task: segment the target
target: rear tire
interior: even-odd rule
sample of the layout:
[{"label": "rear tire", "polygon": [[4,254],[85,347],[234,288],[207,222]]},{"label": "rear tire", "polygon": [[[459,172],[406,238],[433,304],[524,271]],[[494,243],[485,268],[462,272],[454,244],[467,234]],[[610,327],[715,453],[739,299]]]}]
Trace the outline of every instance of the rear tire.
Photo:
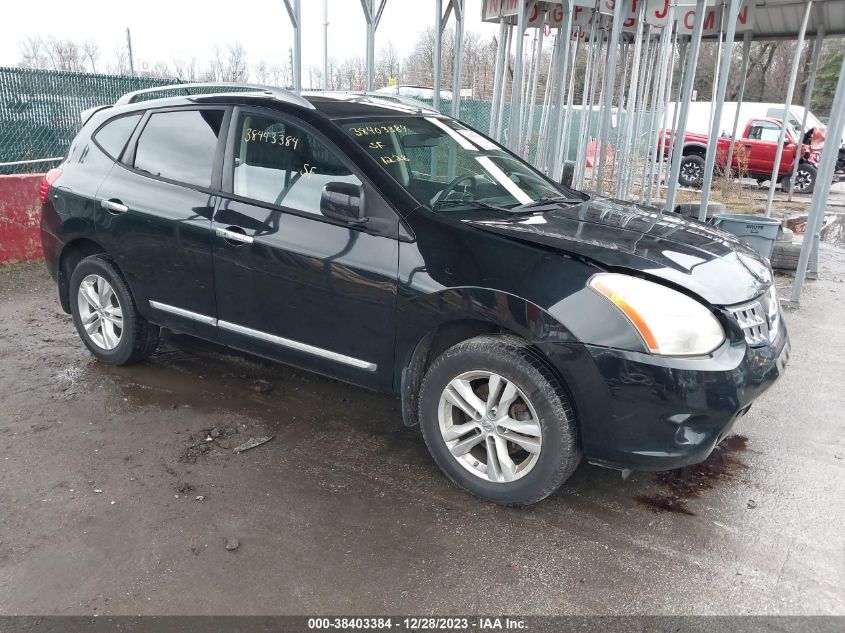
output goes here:
[{"label": "rear tire", "polygon": [[146,321],[138,312],[126,282],[110,261],[102,255],[94,255],[79,261],[71,276],[69,296],[73,320],[80,337],[91,353],[102,362],[112,365],[130,365],[147,358],[155,349],[158,342],[159,328]]},{"label": "rear tire", "polygon": [[705,161],[704,157],[694,154],[682,156],[678,181],[683,186],[698,188],[702,186],[703,180]]},{"label": "rear tire", "polygon": [[[540,501],[556,490],[574,471],[580,460],[574,411],[566,391],[544,362],[521,338],[505,335],[486,335],[463,341],[448,349],[431,364],[421,386],[419,399],[420,427],[427,445],[436,463],[451,480],[474,495],[505,506],[526,506]],[[456,393],[463,406],[456,404]]]}]

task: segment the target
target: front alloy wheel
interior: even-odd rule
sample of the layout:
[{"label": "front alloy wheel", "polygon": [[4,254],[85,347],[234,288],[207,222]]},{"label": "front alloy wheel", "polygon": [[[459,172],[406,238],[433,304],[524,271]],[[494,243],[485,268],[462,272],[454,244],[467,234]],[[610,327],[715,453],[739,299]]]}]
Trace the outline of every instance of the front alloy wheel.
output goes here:
[{"label": "front alloy wheel", "polygon": [[535,410],[528,398],[515,384],[496,373],[485,371],[469,371],[451,380],[442,393],[438,409],[438,418],[441,434],[449,450],[461,466],[474,475],[490,482],[511,482],[524,477],[537,463],[542,447],[542,430]]},{"label": "front alloy wheel", "polygon": [[428,368],[419,391],[419,417],[422,434],[435,462],[450,479],[473,494],[502,505],[525,506],[541,500],[556,490],[575,469],[580,459],[575,415],[567,390],[545,359],[523,339],[507,334],[488,334],[469,339],[453,345],[437,357]]},{"label": "front alloy wheel", "polygon": [[122,308],[116,294],[107,280],[96,274],[90,274],[83,279],[78,288],[78,308],[82,325],[87,335],[94,344],[105,350],[113,350],[120,342],[124,329]]}]

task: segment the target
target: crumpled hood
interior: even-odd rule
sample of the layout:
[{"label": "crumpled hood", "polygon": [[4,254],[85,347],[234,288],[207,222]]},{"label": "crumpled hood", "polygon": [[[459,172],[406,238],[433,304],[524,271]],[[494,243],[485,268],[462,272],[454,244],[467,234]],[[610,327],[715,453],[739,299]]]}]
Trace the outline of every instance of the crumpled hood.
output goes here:
[{"label": "crumpled hood", "polygon": [[606,198],[594,197],[582,203],[569,206],[561,204],[548,211],[538,209],[538,213],[503,219],[465,220],[470,224],[484,230],[549,247],[591,259],[605,266],[630,269],[664,279],[687,288],[713,305],[729,305],[744,302],[764,292],[773,283],[767,261],[732,235],[702,223],[671,213],[662,213],[657,209]]}]

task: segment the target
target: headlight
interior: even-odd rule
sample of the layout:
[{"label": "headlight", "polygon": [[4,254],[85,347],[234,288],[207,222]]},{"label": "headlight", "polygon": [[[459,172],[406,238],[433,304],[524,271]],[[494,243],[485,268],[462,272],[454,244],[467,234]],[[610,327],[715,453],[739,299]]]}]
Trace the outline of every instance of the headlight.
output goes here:
[{"label": "headlight", "polygon": [[588,283],[591,288],[605,297],[625,315],[640,335],[649,351],[654,354],[675,356],[704,355],[719,347],[726,338],[722,326],[707,307],[685,295],[662,285],[624,274],[601,273],[593,276]]}]

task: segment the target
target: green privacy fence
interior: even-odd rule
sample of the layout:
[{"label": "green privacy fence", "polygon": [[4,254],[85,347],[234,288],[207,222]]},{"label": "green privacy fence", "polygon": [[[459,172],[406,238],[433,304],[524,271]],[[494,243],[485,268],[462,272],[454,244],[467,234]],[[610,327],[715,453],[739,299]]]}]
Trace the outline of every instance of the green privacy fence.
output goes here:
[{"label": "green privacy fence", "polygon": [[[63,156],[80,126],[80,113],[87,108],[114,103],[123,94],[137,89],[174,85],[173,95],[181,93],[176,80],[0,67],[0,164],[27,161],[24,165],[0,166],[0,173],[20,173],[44,171],[52,165],[48,162],[29,162]],[[489,101],[462,99],[459,119],[486,134],[489,130],[491,105]],[[575,108],[573,115],[570,137],[565,141],[568,159],[574,159],[576,155],[582,110]],[[535,104],[532,129],[529,138],[529,160],[533,160],[536,150],[543,107]],[[595,112],[591,120],[591,136],[597,135],[598,116]],[[442,113],[451,114],[451,101],[442,100],[440,106]],[[508,126],[510,104],[504,103],[505,130]],[[611,133],[611,143],[616,134]],[[169,91],[162,96],[171,96]]]},{"label": "green privacy fence", "polygon": [[[63,156],[80,126],[80,113],[87,108],[114,103],[122,94],[134,90],[178,83],[173,80],[11,68],[0,67],[0,163],[37,160]],[[35,163],[1,168],[0,173],[15,173],[45,171],[51,163]]]}]

